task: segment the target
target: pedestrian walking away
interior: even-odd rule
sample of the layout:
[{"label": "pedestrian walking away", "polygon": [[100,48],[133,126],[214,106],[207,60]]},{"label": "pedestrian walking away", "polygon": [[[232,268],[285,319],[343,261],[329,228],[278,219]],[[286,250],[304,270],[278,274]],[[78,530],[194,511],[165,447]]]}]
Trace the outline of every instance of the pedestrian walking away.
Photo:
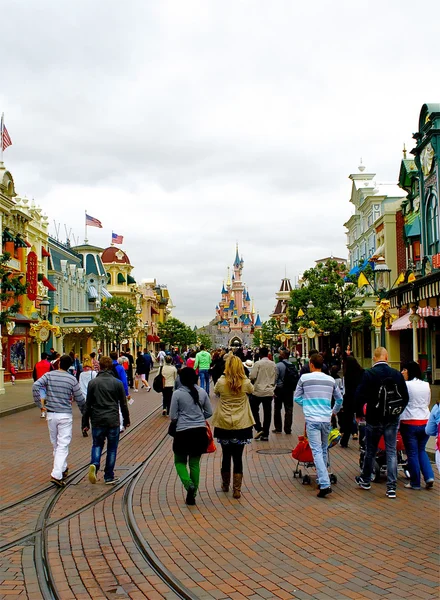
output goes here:
[{"label": "pedestrian walking away", "polygon": [[181,369],[179,373],[181,385],[172,395],[170,411],[171,422],[175,427],[175,431],[173,444],[174,462],[177,473],[187,493],[186,504],[194,505],[199,486],[200,474],[200,465],[201,455],[207,451],[208,442],[206,420],[212,416],[212,409],[209,397],[205,391],[197,385],[197,376],[194,369],[186,367]]},{"label": "pedestrian walking away", "polygon": [[243,365],[240,359],[233,355],[229,355],[226,361],[224,374],[219,378],[213,392],[221,398],[217,404],[212,422],[214,426],[214,434],[222,448],[222,463],[221,467],[222,489],[225,493],[229,491],[231,476],[231,461],[233,466],[233,497],[237,499],[241,497],[241,491],[243,476],[243,453],[245,445],[252,442],[252,428],[255,423],[250,406],[248,395],[253,394],[254,388],[250,381],[245,375]]},{"label": "pedestrian walking away", "polygon": [[[93,365],[91,357],[88,355],[84,355],[83,360],[83,370],[80,375],[79,382],[82,394],[83,394],[84,400],[86,400],[88,386],[91,380],[95,378],[97,374],[93,369]],[[85,438],[88,435],[86,431],[82,428],[82,434]]]},{"label": "pedestrian walking away", "polygon": [[[341,448],[347,448],[352,433],[353,423],[356,408],[355,403],[355,392],[362,379],[364,370],[353,356],[346,356],[343,361],[344,386],[342,410],[339,417],[340,429],[342,433],[340,444]],[[361,418],[364,415],[356,415]]]},{"label": "pedestrian walking away", "polygon": [[384,436],[387,466],[387,498],[396,498],[397,476],[397,457],[396,450],[397,434],[400,415],[406,407],[409,399],[408,390],[402,374],[388,365],[388,353],[384,347],[377,347],[373,355],[373,367],[365,371],[356,393],[357,413],[361,413],[366,404],[365,421],[366,419],[365,434],[366,451],[361,475],[355,478],[357,485],[362,489],[367,490],[371,488],[371,475],[380,438]]},{"label": "pedestrian walking away", "polygon": [[[145,379],[148,385],[148,383],[149,375],[151,370],[153,367],[153,360],[151,355],[147,348],[144,348],[144,352],[143,357],[145,364]],[[147,389],[151,386],[147,385]],[[139,357],[139,352],[138,355]]]},{"label": "pedestrian walking away", "polygon": [[[323,357],[317,353],[310,356],[310,373],[305,373],[300,378],[294,396],[295,402],[302,407],[305,419],[307,435],[317,473],[317,483],[319,487],[318,497],[325,497],[332,492],[327,466],[328,460],[328,439],[331,428],[331,419],[333,414],[337,414],[342,405],[342,397],[340,389],[334,378],[322,373]],[[332,398],[335,402],[332,410]]]},{"label": "pedestrian walking away", "polygon": [[147,372],[147,365],[145,359],[145,355],[141,354],[143,353],[138,350],[136,362],[135,377],[135,393],[139,392],[139,383],[140,383],[147,388],[148,393],[151,389],[148,383],[148,378],[146,374]]},{"label": "pedestrian walking away", "polygon": [[113,360],[109,357],[103,356],[100,360],[100,371],[94,379],[88,384],[86,406],[82,421],[83,430],[88,432],[91,424],[93,440],[88,478],[91,483],[96,483],[103,449],[107,440],[107,446],[106,461],[104,471],[104,482],[108,485],[114,484],[119,480],[114,473],[120,434],[120,414],[122,414],[124,428],[130,427],[129,411],[127,405],[125,389],[121,381],[114,376],[113,369]]},{"label": "pedestrian walking away", "polygon": [[440,404],[436,403],[432,408],[430,413],[428,422],[426,426],[425,431],[428,436],[436,436],[436,448],[435,457],[437,469],[440,476]]},{"label": "pedestrian walking away", "polygon": [[[268,441],[269,437],[269,433],[272,417],[272,403],[278,374],[276,364],[268,359],[268,347],[263,347],[260,351],[260,359],[252,368],[249,377],[254,386],[254,391],[250,398],[250,404],[255,423],[254,427],[256,431],[255,439],[261,441]],[[263,408],[263,425],[261,424],[260,415],[260,404]]]},{"label": "pedestrian walking away", "polygon": [[46,373],[33,384],[33,395],[34,401],[41,409],[45,409],[47,413],[47,421],[50,438],[53,448],[54,461],[51,476],[51,482],[60,487],[64,487],[68,471],[67,459],[69,451],[69,447],[72,437],[72,398],[75,400],[82,413],[85,409],[85,401],[78,382],[74,376],[67,372],[73,363],[70,355],[63,355],[60,359],[60,369]]},{"label": "pedestrian walking away", "polygon": [[[33,378],[34,382],[36,381],[46,373],[51,370],[51,364],[48,359],[48,355],[45,351],[41,355],[41,360],[36,363],[33,370]],[[40,413],[40,418],[46,418],[46,412],[43,408]]]},{"label": "pedestrian walking away", "polygon": [[199,369],[200,385],[203,389],[204,388],[208,395],[210,391],[210,386],[209,379],[210,375],[209,372],[211,364],[211,357],[210,353],[206,351],[203,345],[201,345],[200,350],[196,355],[195,359],[194,368],[195,370]]},{"label": "pedestrian walking away", "polygon": [[167,355],[165,359],[165,364],[162,369],[163,385],[163,389],[162,393],[163,397],[163,408],[162,415],[169,415],[172,395],[174,390],[174,386],[177,376],[177,370],[172,363],[172,356]]},{"label": "pedestrian walking away", "polygon": [[295,366],[288,361],[290,354],[289,350],[284,349],[280,351],[280,361],[276,364],[277,374],[276,386],[274,394],[274,433],[282,433],[283,428],[282,415],[282,409],[284,406],[284,432],[288,435],[292,433],[293,411],[293,397],[299,376]]},{"label": "pedestrian walking away", "polygon": [[431,390],[428,382],[422,381],[422,375],[420,367],[414,360],[402,365],[402,374],[406,382],[409,396],[408,404],[400,416],[400,430],[405,447],[408,463],[408,470],[410,474],[410,482],[404,485],[408,489],[421,490],[421,472],[424,479],[426,489],[432,488],[434,483],[434,473],[428,456],[425,449],[429,436],[425,431],[429,416],[429,408],[431,400]]}]

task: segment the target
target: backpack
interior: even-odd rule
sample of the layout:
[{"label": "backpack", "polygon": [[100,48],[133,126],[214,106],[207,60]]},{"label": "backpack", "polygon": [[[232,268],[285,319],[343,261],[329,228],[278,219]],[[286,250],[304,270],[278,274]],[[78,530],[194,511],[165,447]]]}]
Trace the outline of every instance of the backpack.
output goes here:
[{"label": "backpack", "polygon": [[376,405],[376,409],[379,410],[384,418],[389,418],[398,417],[404,410],[407,403],[402,397],[395,382],[392,377],[386,377],[381,380],[381,382],[378,393],[378,401]]},{"label": "backpack", "polygon": [[164,386],[163,384],[162,367],[160,367],[158,375],[154,378],[153,383],[153,389],[158,393],[162,393],[163,391]]},{"label": "backpack", "polygon": [[283,380],[283,389],[292,392],[295,390],[299,379],[298,371],[294,365],[284,360],[282,361],[285,366],[285,372]]}]

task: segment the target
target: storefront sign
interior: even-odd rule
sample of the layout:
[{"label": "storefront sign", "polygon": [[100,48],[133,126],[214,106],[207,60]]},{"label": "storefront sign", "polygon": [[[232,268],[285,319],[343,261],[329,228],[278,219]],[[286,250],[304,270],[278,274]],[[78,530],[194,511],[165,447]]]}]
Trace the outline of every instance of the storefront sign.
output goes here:
[{"label": "storefront sign", "polygon": [[27,288],[27,296],[31,301],[35,301],[37,297],[38,281],[38,260],[37,256],[35,252],[29,252],[27,259],[27,268],[26,279],[28,287]]},{"label": "storefront sign", "polygon": [[63,317],[63,323],[68,324],[79,324],[94,323],[94,318],[92,317]]}]

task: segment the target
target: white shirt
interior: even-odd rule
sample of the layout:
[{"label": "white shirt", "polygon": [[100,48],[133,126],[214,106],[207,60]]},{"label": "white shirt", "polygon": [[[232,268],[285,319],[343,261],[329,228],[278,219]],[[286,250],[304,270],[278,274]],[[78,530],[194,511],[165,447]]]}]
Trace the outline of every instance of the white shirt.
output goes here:
[{"label": "white shirt", "polygon": [[160,366],[163,366],[164,364],[165,357],[166,355],[165,351],[160,351],[157,356],[157,361],[158,361]]},{"label": "white shirt", "polygon": [[87,370],[89,371],[84,371],[80,374],[79,383],[81,391],[84,397],[85,400],[87,396],[87,392],[88,384],[89,384],[91,380],[95,378],[97,374],[96,371],[92,370]]},{"label": "white shirt", "polygon": [[406,381],[409,397],[408,405],[400,416],[400,420],[428,420],[430,412],[429,407],[431,399],[431,391],[428,383],[415,378],[409,381]]}]

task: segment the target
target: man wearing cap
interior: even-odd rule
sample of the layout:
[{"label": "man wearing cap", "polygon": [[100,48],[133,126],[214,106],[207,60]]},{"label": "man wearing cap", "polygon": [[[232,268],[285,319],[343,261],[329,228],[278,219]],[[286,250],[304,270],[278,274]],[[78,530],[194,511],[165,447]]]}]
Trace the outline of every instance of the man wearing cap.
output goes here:
[{"label": "man wearing cap", "polygon": [[[254,426],[257,432],[254,439],[261,441],[268,441],[269,437],[269,432],[272,416],[272,402],[277,379],[277,369],[275,363],[268,358],[268,348],[264,347],[260,349],[260,360],[255,363],[250,373],[249,377],[254,386],[254,391],[250,398],[250,402],[251,408],[255,422]],[[263,407],[263,425],[261,425],[259,410],[262,403]]]}]

